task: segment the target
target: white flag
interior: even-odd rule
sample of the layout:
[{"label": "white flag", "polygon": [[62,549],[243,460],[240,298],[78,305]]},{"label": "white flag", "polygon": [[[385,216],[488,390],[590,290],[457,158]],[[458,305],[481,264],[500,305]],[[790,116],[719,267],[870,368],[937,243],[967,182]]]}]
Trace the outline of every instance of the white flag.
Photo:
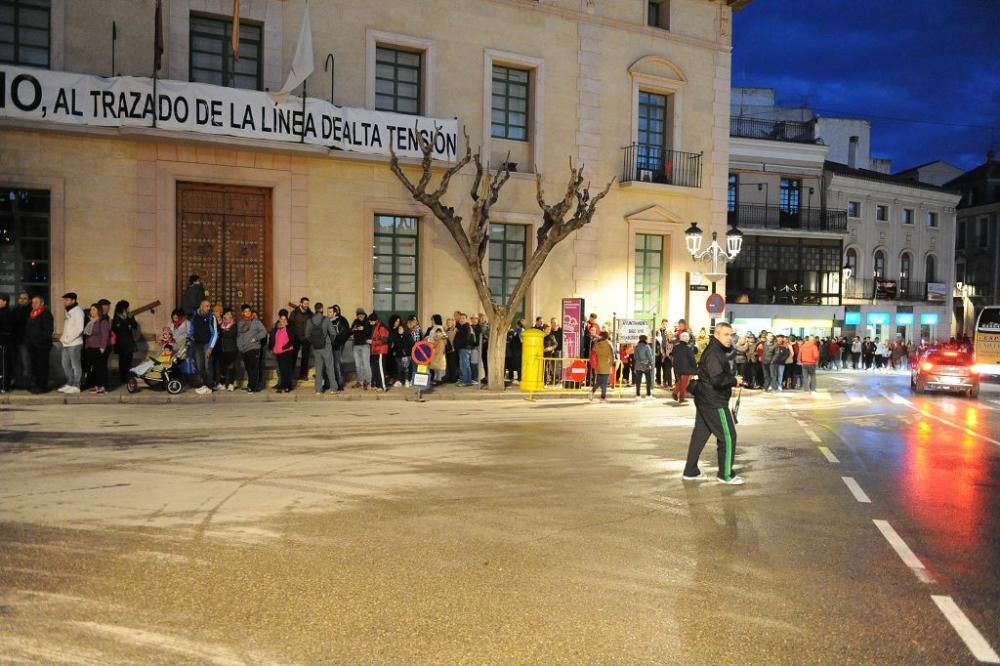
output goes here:
[{"label": "white flag", "polygon": [[271,95],[276,103],[284,103],[293,89],[305,82],[314,69],[314,58],[312,42],[309,4],[306,2],[297,46],[289,75],[282,89]]}]

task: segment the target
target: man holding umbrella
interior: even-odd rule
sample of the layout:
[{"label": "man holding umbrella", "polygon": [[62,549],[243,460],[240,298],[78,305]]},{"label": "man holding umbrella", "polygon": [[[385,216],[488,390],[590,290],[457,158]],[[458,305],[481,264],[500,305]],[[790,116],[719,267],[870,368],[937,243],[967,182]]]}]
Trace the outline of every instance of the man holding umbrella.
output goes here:
[{"label": "man holding umbrella", "polygon": [[699,469],[698,460],[710,436],[716,436],[718,451],[718,481],[730,485],[742,485],[745,479],[733,474],[736,439],[735,418],[728,405],[733,387],[741,385],[742,377],[735,375],[731,368],[728,355],[733,343],[734,330],[730,324],[723,322],[717,324],[713,335],[698,364],[698,377],[691,388],[696,408],[696,419],[689,445],[687,461],[683,477],[685,481],[704,480],[704,476]]}]

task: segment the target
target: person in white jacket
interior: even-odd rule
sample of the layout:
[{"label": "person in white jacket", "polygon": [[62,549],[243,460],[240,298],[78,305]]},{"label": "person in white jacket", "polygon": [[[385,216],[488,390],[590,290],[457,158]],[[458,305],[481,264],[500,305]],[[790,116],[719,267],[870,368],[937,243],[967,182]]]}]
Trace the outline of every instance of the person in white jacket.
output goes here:
[{"label": "person in white jacket", "polygon": [[73,292],[67,292],[63,297],[66,313],[62,333],[60,337],[62,369],[66,377],[66,384],[58,390],[64,393],[80,393],[80,386],[82,378],[82,360],[83,336],[85,324],[84,319],[84,314],[77,302],[77,294]]}]

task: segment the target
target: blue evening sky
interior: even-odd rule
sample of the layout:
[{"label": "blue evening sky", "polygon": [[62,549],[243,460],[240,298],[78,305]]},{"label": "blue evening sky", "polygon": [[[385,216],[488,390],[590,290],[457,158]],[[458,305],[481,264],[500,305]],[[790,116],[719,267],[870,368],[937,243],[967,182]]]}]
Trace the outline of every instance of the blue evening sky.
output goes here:
[{"label": "blue evening sky", "polygon": [[[872,123],[873,156],[893,159],[893,172],[940,158],[967,170],[983,162],[992,140],[1000,153],[1000,0],[755,0],[734,19],[733,87],[775,87],[779,104],[798,106],[804,101],[821,115],[868,118]],[[932,121],[938,125],[903,121]]]}]

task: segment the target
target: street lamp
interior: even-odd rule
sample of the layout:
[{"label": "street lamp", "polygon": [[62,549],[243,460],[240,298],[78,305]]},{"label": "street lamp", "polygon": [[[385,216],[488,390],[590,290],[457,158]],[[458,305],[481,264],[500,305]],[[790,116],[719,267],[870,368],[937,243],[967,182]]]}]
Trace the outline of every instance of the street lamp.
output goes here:
[{"label": "street lamp", "polygon": [[[717,293],[717,281],[724,279],[726,275],[723,265],[736,259],[742,249],[743,233],[734,226],[730,228],[726,235],[725,241],[726,249],[719,244],[717,232],[712,231],[712,243],[706,248],[701,250],[703,232],[694,221],[685,233],[686,248],[694,261],[711,262],[711,271],[706,274],[712,284],[712,294]],[[714,332],[715,322],[715,317],[711,317],[711,326]]]}]

